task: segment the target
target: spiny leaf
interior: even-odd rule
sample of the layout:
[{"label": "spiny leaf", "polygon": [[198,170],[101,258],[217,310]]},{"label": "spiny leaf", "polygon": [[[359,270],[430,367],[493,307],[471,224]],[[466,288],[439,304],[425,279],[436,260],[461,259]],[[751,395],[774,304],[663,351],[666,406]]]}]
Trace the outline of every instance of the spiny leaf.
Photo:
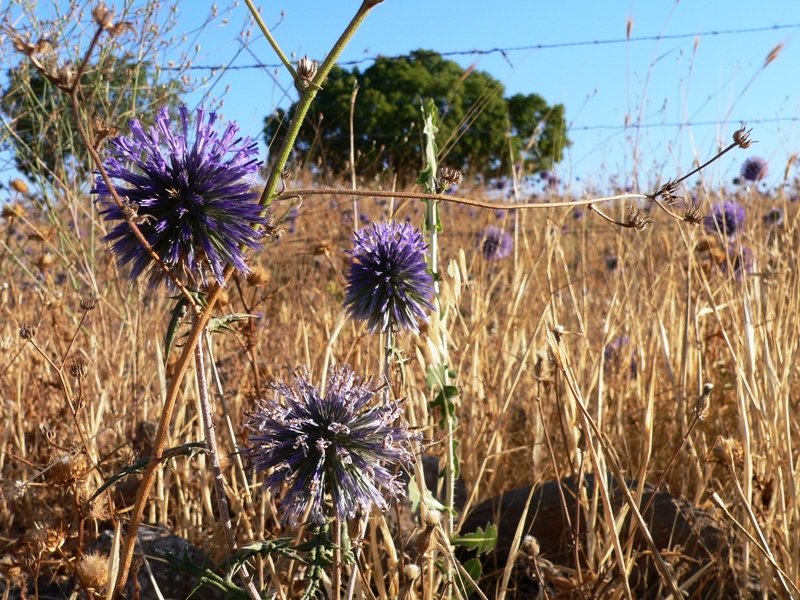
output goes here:
[{"label": "spiny leaf", "polygon": [[485,531],[479,528],[474,532],[459,536],[455,536],[450,540],[453,544],[461,546],[469,550],[475,550],[480,554],[487,553],[494,549],[497,541],[497,528],[495,524],[487,523]]}]

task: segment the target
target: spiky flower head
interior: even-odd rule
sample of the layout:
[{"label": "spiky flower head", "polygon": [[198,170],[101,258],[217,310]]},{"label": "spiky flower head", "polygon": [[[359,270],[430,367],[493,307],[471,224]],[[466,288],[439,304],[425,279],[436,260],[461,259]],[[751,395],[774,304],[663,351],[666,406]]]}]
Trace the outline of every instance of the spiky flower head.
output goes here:
[{"label": "spiky flower head", "polygon": [[179,131],[174,131],[166,106],[159,111],[155,125],[146,132],[138,120],[130,121],[131,137],[112,138],[110,154],[105,163],[109,176],[126,183],[113,188],[126,204],[121,208],[115,203],[102,177],[98,175],[92,192],[99,195],[97,200],[104,208],[101,213],[106,221],[120,221],[102,241],[110,242],[119,267],[132,263],[130,280],[146,274],[153,289],[166,280],[169,291],[174,291],[174,284],[142,246],[125,220],[126,215],[137,223],[139,229],[154,251],[182,283],[193,286],[207,285],[211,278],[222,286],[226,263],[245,275],[248,271],[244,252],[240,247],[258,249],[261,235],[252,225],[267,225],[267,219],[261,217],[262,208],[253,201],[259,194],[251,192],[251,184],[248,180],[259,168],[257,143],[249,137],[237,137],[239,129],[235,122],[229,123],[221,135],[215,132],[216,112],[209,113],[207,123],[205,109],[198,109],[193,144],[189,144],[189,113],[185,106],[180,108]]},{"label": "spiky flower head", "polygon": [[762,180],[768,175],[768,167],[766,161],[759,157],[751,157],[744,162],[741,169],[741,177],[747,181],[754,182]]},{"label": "spiky flower head", "polygon": [[500,260],[509,256],[513,249],[513,241],[509,233],[503,229],[493,225],[489,225],[479,233],[477,240],[477,245],[481,252],[484,259],[488,261],[495,261]]},{"label": "spiky flower head", "polygon": [[425,258],[426,245],[420,232],[407,223],[390,222],[386,223],[375,223],[354,233],[351,265],[347,278],[344,305],[349,315],[358,320],[366,321],[370,330],[408,329],[418,333],[418,320],[429,323],[428,311],[434,308],[431,299],[434,293],[432,276],[428,273]]},{"label": "spiky flower head", "polygon": [[402,480],[394,474],[395,466],[413,460],[409,443],[418,437],[401,420],[403,412],[398,402],[387,400],[377,403],[373,401],[378,391],[369,380],[365,381],[355,375],[348,365],[330,368],[324,395],[310,382],[308,370],[304,367],[295,371],[289,384],[279,380],[271,385],[278,399],[261,403],[258,410],[248,415],[249,446],[242,451],[258,473],[269,472],[264,486],[278,493],[284,483],[288,485],[281,504],[284,521],[294,525],[308,512],[311,522],[322,524],[330,515],[350,520],[358,512],[369,514],[373,505],[382,511],[389,509],[384,492],[395,498],[404,494]]},{"label": "spiky flower head", "polygon": [[706,230],[712,233],[717,231],[731,237],[743,229],[746,217],[746,212],[743,206],[734,201],[724,201],[714,204],[711,208],[710,214],[706,217],[705,224]]}]

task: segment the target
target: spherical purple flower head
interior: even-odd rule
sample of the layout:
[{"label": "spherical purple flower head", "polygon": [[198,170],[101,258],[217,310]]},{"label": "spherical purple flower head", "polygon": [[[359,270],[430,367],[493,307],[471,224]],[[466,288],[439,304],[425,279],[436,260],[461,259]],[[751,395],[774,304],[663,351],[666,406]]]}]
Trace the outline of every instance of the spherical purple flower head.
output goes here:
[{"label": "spherical purple flower head", "polygon": [[395,466],[413,460],[409,442],[419,437],[397,420],[404,414],[398,403],[390,400],[376,404],[371,402],[378,391],[369,382],[356,377],[350,367],[346,365],[330,368],[324,397],[316,386],[311,385],[306,367],[295,371],[291,382],[276,381],[271,387],[283,401],[262,402],[256,412],[249,414],[246,426],[251,433],[248,447],[242,451],[258,473],[271,471],[263,485],[277,493],[284,483],[289,485],[281,505],[283,521],[295,526],[310,507],[309,517],[312,522],[322,524],[330,515],[350,520],[358,511],[368,514],[373,505],[385,512],[388,507],[384,492],[395,498],[404,494],[402,481],[394,474]]},{"label": "spherical purple flower head", "polygon": [[744,162],[741,169],[741,176],[745,181],[756,182],[762,180],[768,175],[768,167],[766,161],[759,157],[751,157]]},{"label": "spherical purple flower head", "polygon": [[370,330],[408,329],[418,333],[418,319],[429,324],[429,318],[426,311],[434,309],[431,299],[434,293],[432,276],[428,273],[425,258],[426,245],[420,232],[407,223],[383,222],[373,224],[354,233],[351,267],[347,276],[344,305],[349,315],[357,320],[366,321]]},{"label": "spherical purple flower head", "polygon": [[500,260],[509,256],[513,250],[513,240],[509,233],[497,226],[489,225],[479,233],[478,237],[477,244],[485,260],[490,261],[495,261]]},{"label": "spherical purple flower head", "polygon": [[[205,123],[205,110],[198,108],[194,141],[189,147],[189,121],[186,106],[180,108],[180,131],[174,132],[167,108],[162,108],[156,118],[156,125],[146,132],[137,119],[130,122],[131,137],[118,137],[111,140],[110,156],[105,163],[109,176],[123,181],[128,186],[114,185],[116,192],[131,205],[137,207],[139,228],[155,252],[182,282],[192,286],[207,285],[210,278],[224,285],[223,273],[227,263],[243,274],[248,271],[244,252],[240,247],[257,249],[262,235],[251,226],[268,222],[261,216],[262,208],[253,200],[259,195],[251,192],[245,177],[256,173],[259,167],[257,143],[249,137],[237,139],[238,127],[234,122],[228,124],[221,136],[213,128],[217,114],[211,111]],[[174,284],[144,249],[125,222],[123,212],[114,202],[104,181],[98,176],[93,190],[104,209],[101,213],[106,221],[120,221],[102,241],[111,242],[119,267],[132,263],[130,280],[147,273],[151,289],[165,281],[169,290],[174,291]]]},{"label": "spherical purple flower head", "polygon": [[739,232],[743,227],[746,219],[746,212],[744,207],[734,201],[723,201],[712,206],[711,212],[705,219],[705,227],[707,231],[712,233],[717,231],[728,236],[732,236]]}]

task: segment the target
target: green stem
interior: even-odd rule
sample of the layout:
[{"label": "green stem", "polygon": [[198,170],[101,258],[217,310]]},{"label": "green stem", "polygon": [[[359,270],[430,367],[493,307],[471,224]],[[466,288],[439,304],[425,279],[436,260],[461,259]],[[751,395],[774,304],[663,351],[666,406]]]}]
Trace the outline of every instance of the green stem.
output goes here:
[{"label": "green stem", "polygon": [[282,172],[288,160],[305,117],[318,91],[342,52],[364,20],[372,8],[384,0],[365,0],[318,70],[317,74],[311,84],[306,88],[296,106],[295,112],[286,136],[283,141],[259,202],[265,208],[269,206],[276,197],[275,191],[280,180]]},{"label": "green stem", "polygon": [[244,0],[247,6],[265,38],[266,38],[273,50],[275,52],[292,76],[293,80],[297,80],[297,73],[293,66],[281,49],[266,25],[257,9],[251,0]]}]

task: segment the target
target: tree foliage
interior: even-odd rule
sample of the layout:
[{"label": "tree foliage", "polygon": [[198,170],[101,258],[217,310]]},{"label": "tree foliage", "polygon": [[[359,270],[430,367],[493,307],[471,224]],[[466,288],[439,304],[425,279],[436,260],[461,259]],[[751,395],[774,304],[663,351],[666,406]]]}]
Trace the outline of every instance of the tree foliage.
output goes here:
[{"label": "tree foliage", "polygon": [[[394,171],[403,182],[413,179],[421,167],[421,102],[430,97],[440,110],[439,140],[441,165],[467,170],[470,175],[482,174],[487,176],[508,175],[511,159],[529,173],[549,169],[562,159],[564,150],[570,143],[567,137],[563,104],[551,106],[538,94],[518,94],[506,99],[504,86],[487,73],[472,69],[465,70],[455,62],[430,51],[418,50],[402,58],[379,58],[362,73],[356,66],[350,71],[334,67],[301,129],[296,148],[303,160],[331,173],[344,172],[350,165],[350,112],[354,86],[359,86],[353,112],[353,130],[356,170],[361,176],[372,177],[388,169]],[[287,111],[280,109],[265,119],[264,136],[269,145],[279,144],[294,112],[293,104]]]},{"label": "tree foliage", "polygon": [[[5,87],[0,98],[0,111],[12,126],[13,134],[10,146],[13,152],[16,168],[30,178],[40,174],[49,180],[75,175],[80,177],[91,162],[75,127],[70,104],[64,93],[60,91],[26,60],[7,70]],[[82,107],[89,124],[97,117],[112,125],[125,127],[129,118],[139,118],[146,126],[153,123],[158,108],[166,104],[171,110],[176,108],[185,86],[179,79],[159,85],[153,65],[126,54],[118,58],[107,52],[85,72],[80,89]]]}]

